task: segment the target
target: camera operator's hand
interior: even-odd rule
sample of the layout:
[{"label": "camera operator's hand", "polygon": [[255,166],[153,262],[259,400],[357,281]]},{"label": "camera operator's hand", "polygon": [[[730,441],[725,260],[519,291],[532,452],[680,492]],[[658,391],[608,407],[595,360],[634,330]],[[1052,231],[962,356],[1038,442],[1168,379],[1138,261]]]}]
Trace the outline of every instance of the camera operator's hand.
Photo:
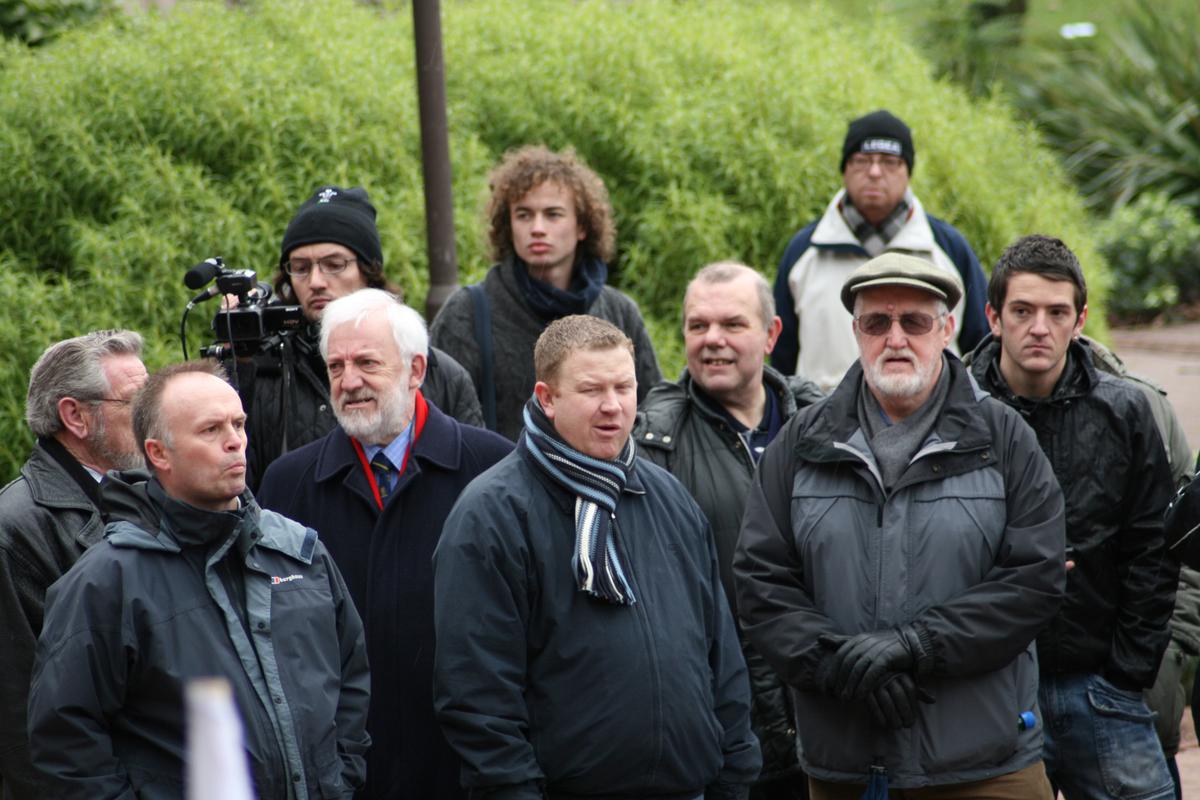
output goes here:
[{"label": "camera operator's hand", "polygon": [[860,634],[841,646],[836,656],[837,671],[836,690],[842,700],[861,699],[874,692],[891,672],[901,672],[915,669],[925,654],[917,633],[912,626],[900,626],[895,628]]},{"label": "camera operator's hand", "polygon": [[918,687],[913,677],[907,673],[896,672],[890,674],[867,698],[867,704],[875,720],[880,727],[890,730],[910,727],[915,724],[919,702],[930,704],[936,701],[929,693]]}]

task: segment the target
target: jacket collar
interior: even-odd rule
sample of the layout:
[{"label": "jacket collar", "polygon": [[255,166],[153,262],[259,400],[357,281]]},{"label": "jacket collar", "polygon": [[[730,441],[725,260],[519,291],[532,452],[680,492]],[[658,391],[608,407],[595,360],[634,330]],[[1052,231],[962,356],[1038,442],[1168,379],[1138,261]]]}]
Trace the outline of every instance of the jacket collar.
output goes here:
[{"label": "jacket collar", "polygon": [[970,355],[970,369],[973,376],[984,389],[1024,414],[1030,413],[1038,407],[1044,405],[1054,405],[1089,394],[1099,381],[1099,374],[1094,364],[1089,347],[1078,340],[1071,340],[1067,350],[1065,367],[1050,396],[1044,399],[1026,398],[1017,395],[1012,391],[999,368],[1002,346],[999,339],[989,332]]},{"label": "jacket collar", "polygon": [[[861,362],[855,361],[833,393],[821,404],[813,422],[797,443],[797,449],[813,460],[830,461],[848,457],[838,445],[855,447],[855,442],[865,445],[857,414],[858,394],[863,385]],[[944,367],[950,371],[950,384],[943,409],[930,435],[945,443],[953,443],[953,451],[973,450],[991,445],[991,432],[976,409],[979,403],[988,396],[958,358],[946,350]]]},{"label": "jacket collar", "polygon": [[[523,430],[519,438],[516,451],[525,462],[533,476],[544,487],[554,503],[558,506],[561,512],[573,517],[576,497],[559,484],[551,479],[533,460],[533,456],[528,452],[528,448],[522,445],[525,434]],[[633,468],[629,473],[622,495],[646,495],[646,489],[640,473],[644,465],[641,459],[635,457]]]},{"label": "jacket collar", "polygon": [[[424,425],[412,447],[404,473],[400,476],[394,491],[399,491],[426,465],[448,471],[459,470],[462,459],[461,431],[453,420],[426,399],[428,412]],[[349,437],[340,426],[325,436],[317,458],[314,476],[317,483],[343,479],[347,472],[361,472],[359,460]],[[364,477],[360,475],[363,492],[370,496],[369,488]]]},{"label": "jacket collar", "polygon": [[[813,246],[835,249],[856,249],[864,253],[861,243],[847,224],[839,207],[845,192],[843,188],[837,193],[814,229],[811,239]],[[912,212],[907,222],[889,242],[886,249],[917,253],[931,253],[937,248],[927,216],[918,198],[914,194],[911,204]]]},{"label": "jacket collar", "polygon": [[22,470],[26,477],[32,499],[39,504],[51,508],[89,509],[94,511],[100,506],[99,485],[63,445],[53,438],[39,437],[37,444]]}]

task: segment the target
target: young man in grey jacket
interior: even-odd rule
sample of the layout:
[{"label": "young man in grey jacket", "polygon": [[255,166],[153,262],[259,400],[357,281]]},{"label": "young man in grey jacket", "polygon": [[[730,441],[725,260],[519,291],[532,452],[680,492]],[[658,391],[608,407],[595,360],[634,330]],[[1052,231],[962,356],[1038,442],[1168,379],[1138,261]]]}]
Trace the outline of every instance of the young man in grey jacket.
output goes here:
[{"label": "young man in grey jacket", "polygon": [[802,761],[814,800],[858,800],[868,783],[886,782],[910,798],[1051,798],[1042,760],[1042,731],[1037,718],[1037,666],[1033,640],[1061,603],[1065,583],[1063,496],[1033,433],[1016,412],[980,391],[956,357],[944,351],[955,331],[952,308],[963,291],[957,277],[909,255],[885,254],[862,265],[844,283],[841,301],[851,313],[860,356],[831,396],[796,415],[765,452],[747,506],[734,563],[740,619],[752,643],[795,690]]}]

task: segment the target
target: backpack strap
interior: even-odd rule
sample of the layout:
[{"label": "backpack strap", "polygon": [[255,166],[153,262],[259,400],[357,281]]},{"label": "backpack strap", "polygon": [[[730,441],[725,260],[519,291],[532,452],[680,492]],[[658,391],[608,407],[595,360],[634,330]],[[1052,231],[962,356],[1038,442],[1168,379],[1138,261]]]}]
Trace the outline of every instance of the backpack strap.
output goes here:
[{"label": "backpack strap", "polygon": [[481,363],[481,385],[478,387],[485,425],[490,430],[497,431],[492,327],[491,323],[490,306],[483,285],[475,284],[465,287],[471,298],[474,312],[473,319],[474,334],[479,348]]}]

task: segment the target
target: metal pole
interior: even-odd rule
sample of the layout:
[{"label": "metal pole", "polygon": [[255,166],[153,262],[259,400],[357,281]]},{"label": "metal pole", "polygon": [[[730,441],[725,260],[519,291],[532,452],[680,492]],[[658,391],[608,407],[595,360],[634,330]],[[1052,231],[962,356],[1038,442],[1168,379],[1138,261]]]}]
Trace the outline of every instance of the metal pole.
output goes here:
[{"label": "metal pole", "polygon": [[426,302],[426,316],[430,322],[458,284],[456,250],[455,246],[446,100],[439,0],[413,0],[413,14],[426,215],[426,229],[430,284]]}]

